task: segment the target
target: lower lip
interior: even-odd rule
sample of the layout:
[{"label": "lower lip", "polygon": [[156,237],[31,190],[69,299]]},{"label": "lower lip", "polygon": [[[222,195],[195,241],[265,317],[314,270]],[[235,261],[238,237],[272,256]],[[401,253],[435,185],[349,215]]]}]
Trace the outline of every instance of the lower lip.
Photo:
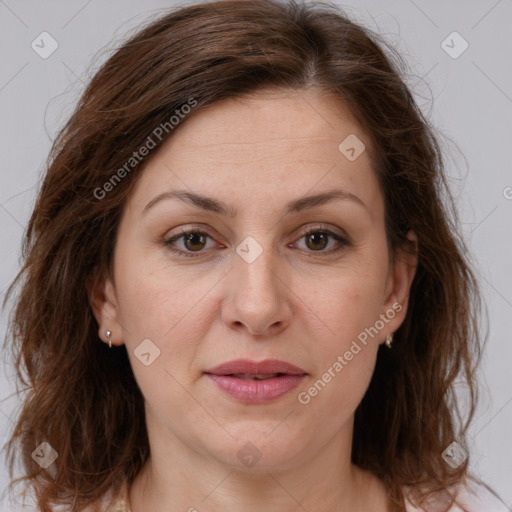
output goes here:
[{"label": "lower lip", "polygon": [[276,400],[297,388],[305,376],[305,374],[295,375],[286,375],[262,380],[244,379],[231,376],[226,376],[206,374],[225,393],[241,402],[249,404],[256,404],[267,403]]}]

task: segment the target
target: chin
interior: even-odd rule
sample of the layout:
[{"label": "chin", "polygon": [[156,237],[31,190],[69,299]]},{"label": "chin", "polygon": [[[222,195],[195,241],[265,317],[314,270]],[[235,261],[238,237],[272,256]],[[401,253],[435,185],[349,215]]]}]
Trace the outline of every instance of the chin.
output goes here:
[{"label": "chin", "polygon": [[253,430],[252,435],[234,436],[223,443],[216,444],[214,448],[207,449],[210,454],[221,463],[233,470],[254,473],[264,473],[271,471],[288,469],[296,465],[299,454],[297,448],[301,445],[299,440],[290,435],[286,436],[287,432],[283,431],[273,436],[272,430],[276,427],[275,421],[272,427],[263,429],[260,433]]}]

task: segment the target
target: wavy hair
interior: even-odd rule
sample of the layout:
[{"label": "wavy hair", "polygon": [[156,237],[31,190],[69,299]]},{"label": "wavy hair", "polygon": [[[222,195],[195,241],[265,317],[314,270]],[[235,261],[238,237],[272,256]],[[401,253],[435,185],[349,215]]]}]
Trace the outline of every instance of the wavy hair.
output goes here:
[{"label": "wavy hair", "polygon": [[[5,345],[12,350],[22,403],[6,452],[12,481],[16,460],[23,466],[23,476],[10,482],[33,487],[41,512],[63,503],[79,511],[125,481],[131,483],[148,458],[149,450],[142,395],[136,383],[124,346],[109,349],[99,340],[86,286],[95,269],[111,276],[113,251],[121,212],[132,189],[153,153],[180,128],[162,130],[149,156],[133,162],[133,157],[158,126],[169,126],[169,119],[193,98],[195,113],[222,99],[252,94],[263,88],[304,89],[313,86],[344,101],[372,141],[369,154],[385,200],[385,227],[390,250],[412,250],[405,235],[411,229],[418,236],[418,265],[411,289],[407,316],[396,333],[392,351],[380,347],[373,379],[355,414],[352,462],[382,479],[397,510],[404,508],[404,488],[416,489],[415,501],[419,503],[459,482],[468,475],[468,460],[453,470],[440,455],[455,440],[463,446],[477,399],[476,367],[481,356],[480,293],[458,229],[457,213],[446,180],[442,153],[435,130],[419,108],[404,81],[407,68],[401,56],[378,35],[354,22],[336,5],[321,2],[227,0],[195,4],[170,11],[153,19],[120,45],[92,77],[71,116],[53,143],[38,196],[24,236],[21,268],[4,299],[15,298]],[[48,442],[59,454],[50,470],[42,470],[30,455],[41,442]],[[464,416],[453,387],[464,382],[468,405]]]}]

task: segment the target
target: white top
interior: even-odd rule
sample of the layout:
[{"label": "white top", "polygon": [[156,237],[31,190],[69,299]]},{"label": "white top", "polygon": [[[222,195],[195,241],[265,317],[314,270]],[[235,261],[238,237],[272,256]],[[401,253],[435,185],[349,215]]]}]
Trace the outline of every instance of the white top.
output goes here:
[{"label": "white top", "polygon": [[[447,512],[511,512],[512,509],[507,507],[502,501],[497,498],[484,487],[471,482],[463,486],[459,486],[459,490],[456,496],[456,503]],[[107,492],[97,504],[88,506],[84,512],[131,512],[128,502],[128,489],[126,481],[110,507],[106,504],[110,501],[111,491]],[[434,505],[425,505],[426,509],[414,507],[411,502],[407,499],[408,493],[407,489],[404,489],[406,500],[406,512],[436,512],[444,509]],[[54,512],[68,512],[70,509],[61,509],[60,507]],[[39,512],[37,508],[31,510],[34,512]],[[450,493],[455,496],[455,491]]]},{"label": "white top", "polygon": [[[459,490],[456,496],[457,505],[453,505],[448,512],[510,512],[510,509],[505,506],[499,499],[495,497],[484,487],[480,485],[466,483],[465,487],[459,485]],[[104,512],[131,512],[128,505],[127,494],[127,487],[125,483],[117,499],[110,508]],[[428,507],[427,511],[413,506],[410,501],[406,499],[406,512],[434,512],[441,509],[437,507]],[[407,497],[407,490],[404,491]],[[453,491],[451,495],[456,495]]]}]

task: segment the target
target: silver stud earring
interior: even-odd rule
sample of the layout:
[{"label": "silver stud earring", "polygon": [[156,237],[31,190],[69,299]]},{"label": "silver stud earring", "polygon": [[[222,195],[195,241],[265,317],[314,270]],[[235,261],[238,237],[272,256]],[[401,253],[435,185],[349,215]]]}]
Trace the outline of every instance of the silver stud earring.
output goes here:
[{"label": "silver stud earring", "polygon": [[109,349],[110,348],[112,348],[112,342],[110,338],[112,333],[111,332],[110,330],[107,330],[106,333],[105,333],[108,340]]},{"label": "silver stud earring", "polygon": [[385,345],[390,349],[392,345],[393,338],[393,334],[388,334],[385,341]]}]

